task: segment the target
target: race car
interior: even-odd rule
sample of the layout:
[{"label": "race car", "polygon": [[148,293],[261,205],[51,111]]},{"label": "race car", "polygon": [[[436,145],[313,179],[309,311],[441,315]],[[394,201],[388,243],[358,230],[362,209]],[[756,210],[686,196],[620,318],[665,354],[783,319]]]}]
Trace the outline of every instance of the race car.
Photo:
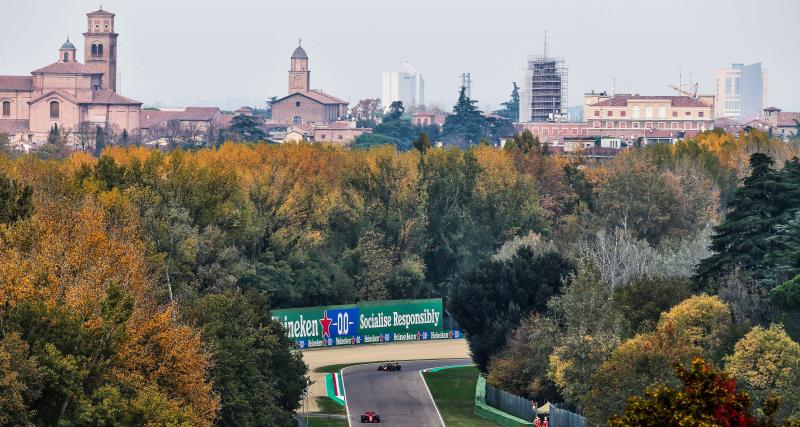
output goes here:
[{"label": "race car", "polygon": [[361,423],[380,423],[380,416],[378,415],[373,411],[368,411],[361,415]]},{"label": "race car", "polygon": [[389,362],[382,364],[378,365],[377,371],[400,371],[401,369],[401,365],[397,362]]}]

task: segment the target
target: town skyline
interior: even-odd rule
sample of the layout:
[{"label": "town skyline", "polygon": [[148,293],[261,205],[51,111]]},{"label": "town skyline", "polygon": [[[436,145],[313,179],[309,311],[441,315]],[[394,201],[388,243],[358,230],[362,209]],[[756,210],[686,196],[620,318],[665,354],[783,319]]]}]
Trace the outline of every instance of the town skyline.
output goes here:
[{"label": "town skyline", "polygon": [[[713,2],[696,5],[681,1],[667,9],[628,11],[621,15],[599,17],[600,10],[613,11],[629,2],[593,3],[576,8],[571,4],[504,2],[500,7],[470,2],[443,1],[421,8],[422,3],[411,1],[406,9],[394,11],[361,1],[330,4],[314,1],[300,2],[307,24],[299,28],[285,28],[290,11],[281,3],[256,4],[241,1],[226,4],[224,10],[214,2],[170,3],[105,1],[102,8],[118,14],[120,91],[151,106],[218,105],[229,110],[245,104],[260,108],[269,96],[285,96],[285,77],[290,54],[300,37],[309,54],[313,88],[325,88],[353,104],[360,99],[380,97],[382,72],[400,70],[406,58],[426,77],[426,100],[449,111],[457,96],[460,72],[471,72],[473,97],[482,109],[495,108],[509,97],[512,81],[520,82],[523,63],[529,54],[542,54],[544,33],[547,29],[550,55],[565,58],[569,72],[569,106],[581,105],[583,92],[601,90],[647,94],[671,94],[668,84],[698,82],[701,93],[714,94],[713,72],[734,62],[761,62],[769,72],[767,105],[776,105],[786,109],[800,109],[800,90],[790,83],[800,60],[784,53],[800,35],[800,29],[790,25],[800,5],[783,1],[778,16],[752,2]],[[10,13],[25,16],[35,14],[43,30],[0,47],[0,74],[22,74],[54,59],[55,53],[68,34],[76,40],[85,29],[82,15],[74,10],[100,7],[96,1],[80,1],[63,4],[47,1],[34,4],[12,1],[6,5]],[[693,15],[688,25],[660,32],[649,23],[655,12],[660,22],[678,22],[680,13]],[[348,8],[335,35],[326,34],[325,22],[334,7]],[[599,46],[590,45],[589,23],[604,19]],[[409,22],[413,31],[386,32],[384,23],[393,15],[391,22]],[[9,33],[26,33],[22,19],[7,23]],[[646,51],[665,52],[648,64]],[[651,31],[652,40],[640,36],[642,31]],[[446,54],[448,61],[436,60]],[[533,25],[522,25],[529,18]],[[567,28],[559,23],[571,22]]]}]

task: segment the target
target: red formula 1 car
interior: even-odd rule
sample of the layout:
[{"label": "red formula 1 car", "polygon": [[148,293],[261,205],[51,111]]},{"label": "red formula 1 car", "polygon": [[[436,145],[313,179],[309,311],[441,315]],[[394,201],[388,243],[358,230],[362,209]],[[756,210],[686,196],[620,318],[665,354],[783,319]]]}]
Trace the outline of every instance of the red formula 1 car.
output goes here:
[{"label": "red formula 1 car", "polygon": [[377,371],[399,371],[402,369],[401,365],[397,362],[386,362],[388,363],[378,365]]},{"label": "red formula 1 car", "polygon": [[368,411],[361,415],[361,423],[380,423],[380,416],[378,415],[373,411]]}]

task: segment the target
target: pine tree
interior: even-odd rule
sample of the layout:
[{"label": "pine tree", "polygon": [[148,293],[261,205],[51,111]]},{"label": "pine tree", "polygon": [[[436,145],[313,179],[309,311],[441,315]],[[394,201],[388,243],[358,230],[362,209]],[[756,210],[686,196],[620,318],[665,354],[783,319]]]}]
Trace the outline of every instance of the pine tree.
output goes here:
[{"label": "pine tree", "polygon": [[426,151],[431,148],[430,140],[426,132],[422,132],[417,139],[413,143],[415,149],[421,152],[419,153],[425,154]]},{"label": "pine tree", "polygon": [[[711,248],[716,254],[702,261],[698,268],[698,275],[704,282],[738,266],[744,269],[753,271],[756,277],[763,282],[772,274],[771,269],[776,259],[773,253],[787,246],[775,237],[782,224],[787,224],[800,206],[800,163],[795,159],[787,162],[783,170],[777,171],[772,168],[773,160],[764,153],[755,153],[750,157],[751,175],[744,179],[744,186],[738,189],[731,204],[731,208],[724,222],[715,228],[715,234],[712,238]],[[771,287],[775,284],[767,280],[765,284]]]},{"label": "pine tree", "polygon": [[466,94],[466,88],[462,87],[460,93],[459,98],[453,109],[453,114],[448,116],[443,127],[443,136],[446,138],[461,138],[466,145],[477,144],[483,135],[483,131],[484,119],[480,110],[476,107],[477,101],[471,100]]},{"label": "pine tree", "polygon": [[516,82],[512,82],[513,88],[512,92],[510,96],[510,100],[501,104],[503,108],[494,112],[496,114],[512,122],[517,122],[519,117],[519,105],[520,99],[519,92],[519,88]]},{"label": "pine tree", "polygon": [[59,141],[59,129],[57,124],[54,124],[50,131],[49,132],[47,140],[47,144],[53,145],[57,145]]},{"label": "pine tree", "polygon": [[98,126],[97,125],[96,130],[94,153],[95,156],[99,156],[102,152],[106,145],[106,134],[102,127]]}]

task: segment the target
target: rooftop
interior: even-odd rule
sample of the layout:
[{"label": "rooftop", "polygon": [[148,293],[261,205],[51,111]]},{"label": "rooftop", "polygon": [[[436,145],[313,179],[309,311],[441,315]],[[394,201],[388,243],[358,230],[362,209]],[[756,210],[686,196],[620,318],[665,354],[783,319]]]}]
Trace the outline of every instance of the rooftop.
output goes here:
[{"label": "rooftop", "polygon": [[76,62],[66,62],[58,61],[51,64],[33,71],[30,73],[35,74],[78,74],[82,75],[99,74],[92,71],[82,63]]},{"label": "rooftop", "polygon": [[670,101],[671,105],[677,107],[711,107],[708,104],[698,99],[688,96],[653,96],[631,95],[617,95],[591,105],[592,106],[598,106],[621,107],[627,106],[629,101],[646,101],[650,100],[655,101]]},{"label": "rooftop", "polygon": [[14,90],[29,91],[33,89],[33,76],[0,76],[0,90]]}]

